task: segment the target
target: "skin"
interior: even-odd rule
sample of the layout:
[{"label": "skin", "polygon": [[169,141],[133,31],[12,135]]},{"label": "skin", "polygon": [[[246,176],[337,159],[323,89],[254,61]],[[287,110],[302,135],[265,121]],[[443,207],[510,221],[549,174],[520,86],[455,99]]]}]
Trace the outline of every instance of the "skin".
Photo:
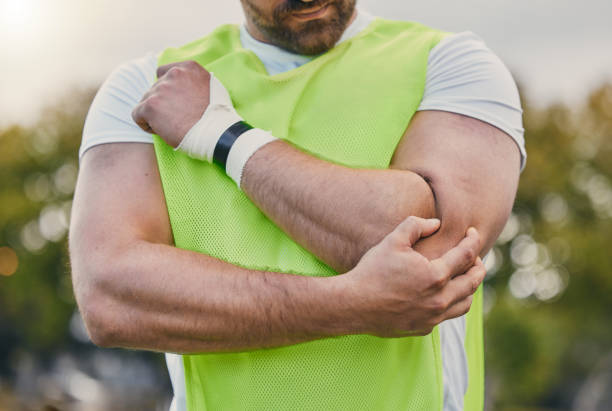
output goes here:
[{"label": "skin", "polygon": [[473,262],[480,243],[478,235],[472,231],[462,243],[439,260],[430,261],[410,249],[410,245],[421,236],[426,236],[437,228],[438,222],[412,217],[377,247],[356,267],[346,274],[327,278],[306,277],[246,270],[202,254],[179,249],[171,245],[172,237],[153,150],[149,145],[132,143],[104,145],[90,150],[83,158],[74,204],[70,240],[75,295],[92,340],[98,345],[187,353],[220,352],[286,345],[335,335],[366,334],[385,336],[425,335],[443,318],[455,317],[468,310],[471,295],[485,274],[480,261],[467,274],[461,275]]},{"label": "skin", "polygon": [[[366,251],[376,244],[407,216],[442,217],[443,224],[438,234],[417,247],[428,258],[437,258],[460,241],[468,227],[475,226],[483,237],[482,257],[492,246],[510,213],[518,183],[520,156],[518,148],[511,138],[500,130],[482,121],[455,114],[438,111],[423,111],[415,114],[393,157],[390,170],[364,170],[347,168],[317,159],[280,140],[264,146],[252,156],[244,167],[241,188],[262,211],[295,240],[341,273],[353,268]],[[173,147],[179,146],[183,136],[200,118],[208,103],[208,83],[211,75],[195,62],[182,62],[160,67],[158,71],[159,80],[134,110],[133,117],[143,128],[152,128]]]},{"label": "skin", "polygon": [[[478,255],[491,246],[510,210],[518,176],[518,151],[507,135],[483,122],[441,112],[424,112],[415,116],[395,154],[392,170],[354,170],[333,165],[308,156],[283,142],[274,142],[257,151],[247,164],[243,178],[245,192],[268,215],[299,242],[345,274],[325,279],[246,270],[208,256],[175,248],[152,145],[134,143],[99,145],[88,151],[82,159],[71,221],[70,244],[75,294],[92,339],[99,345],[188,353],[231,351],[285,345],[332,336],[351,334],[370,334],[384,337],[428,334],[441,321],[464,314],[470,307],[472,295],[486,274]],[[198,118],[208,103],[206,74],[190,62],[164,71],[162,78],[134,111],[135,120],[175,144]],[[320,180],[324,177],[330,189],[321,195]],[[441,217],[442,222],[421,219],[413,215]],[[282,1],[252,1],[279,5]],[[466,229],[474,224],[482,233]],[[278,159],[268,163],[266,155]],[[388,207],[390,197],[397,206]],[[363,223],[364,230],[354,230]]]},{"label": "skin", "polygon": [[[263,42],[270,43],[289,51],[304,55],[315,55],[325,52],[337,43],[345,29],[356,17],[355,0],[309,0],[305,1],[293,0],[241,0],[242,5],[245,12],[247,29],[254,38]],[[313,12],[318,14],[312,17]]]}]

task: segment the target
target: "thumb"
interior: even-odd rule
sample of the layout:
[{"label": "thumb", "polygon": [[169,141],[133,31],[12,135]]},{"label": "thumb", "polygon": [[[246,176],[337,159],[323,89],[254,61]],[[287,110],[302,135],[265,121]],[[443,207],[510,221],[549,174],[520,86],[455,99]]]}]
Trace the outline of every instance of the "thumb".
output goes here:
[{"label": "thumb", "polygon": [[419,217],[411,216],[401,222],[391,235],[398,236],[401,243],[409,247],[413,247],[414,245],[420,238],[432,235],[440,226],[440,220],[435,218],[429,219],[424,219]]}]

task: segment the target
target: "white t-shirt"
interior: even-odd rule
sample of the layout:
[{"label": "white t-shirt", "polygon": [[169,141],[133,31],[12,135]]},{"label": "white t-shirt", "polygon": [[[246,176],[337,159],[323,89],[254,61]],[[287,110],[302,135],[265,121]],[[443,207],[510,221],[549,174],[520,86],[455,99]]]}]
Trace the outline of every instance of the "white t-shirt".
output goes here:
[{"label": "white t-shirt", "polygon": [[[522,123],[522,111],[518,92],[512,76],[498,57],[489,50],[481,39],[471,32],[462,32],[445,38],[431,50],[428,61],[424,95],[418,110],[435,110],[456,113],[475,118],[499,128],[515,141],[521,153],[521,168],[524,167],[526,157]],[[142,58],[125,63],[112,72],[98,92],[89,111],[83,131],[83,139],[79,154],[81,156],[90,148],[100,144],[127,142],[154,143],[151,135],[140,129],[131,119],[131,112],[156,80],[157,55],[149,54]],[[463,409],[463,399],[468,383],[467,357],[464,349],[465,329],[465,317],[460,317],[440,324],[441,347],[443,363],[444,393],[444,411],[458,411]],[[254,39],[242,25],[240,33],[242,46],[252,51],[260,58],[270,75],[281,73],[298,67],[310,61],[311,57],[297,55]],[[182,356],[167,353],[166,358],[175,394],[171,410],[186,410],[185,387]],[[374,17],[360,10],[358,16],[345,31],[339,43],[351,38],[364,29],[373,21]]]}]

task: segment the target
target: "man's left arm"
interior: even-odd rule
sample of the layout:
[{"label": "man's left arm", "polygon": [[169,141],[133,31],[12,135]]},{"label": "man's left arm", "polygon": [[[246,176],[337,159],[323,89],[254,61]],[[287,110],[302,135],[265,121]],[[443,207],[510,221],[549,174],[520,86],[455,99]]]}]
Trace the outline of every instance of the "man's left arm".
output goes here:
[{"label": "man's left arm", "polygon": [[363,254],[409,215],[440,218],[442,225],[436,234],[420,242],[416,248],[428,258],[437,258],[461,238],[469,226],[474,226],[481,235],[484,255],[491,247],[502,229],[511,210],[517,188],[520,165],[519,150],[511,138],[499,129],[473,118],[441,111],[421,111],[414,116],[394,155],[390,170],[375,170],[353,169],[329,163],[306,154],[284,142],[272,142],[257,151],[245,165],[240,187],[261,210],[287,233],[324,261],[340,271],[348,269],[355,265]]}]

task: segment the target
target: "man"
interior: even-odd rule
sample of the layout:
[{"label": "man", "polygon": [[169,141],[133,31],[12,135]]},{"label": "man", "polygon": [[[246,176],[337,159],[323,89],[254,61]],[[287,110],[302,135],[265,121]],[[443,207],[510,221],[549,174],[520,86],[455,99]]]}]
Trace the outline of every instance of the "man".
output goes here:
[{"label": "man", "polygon": [[[109,78],[94,101],[86,125],[70,238],[75,293],[92,339],[96,344],[200,355],[168,356],[178,409],[482,409],[481,293],[466,320],[472,296],[485,273],[480,258],[493,244],[511,209],[524,154],[518,93],[505,67],[471,34],[448,35],[416,24],[379,20],[357,11],[353,0],[321,1],[242,0],[247,23],[241,28],[223,26],[201,41],[126,65]],[[142,129],[158,134],[153,149],[151,137],[130,120],[131,113]]]}]

